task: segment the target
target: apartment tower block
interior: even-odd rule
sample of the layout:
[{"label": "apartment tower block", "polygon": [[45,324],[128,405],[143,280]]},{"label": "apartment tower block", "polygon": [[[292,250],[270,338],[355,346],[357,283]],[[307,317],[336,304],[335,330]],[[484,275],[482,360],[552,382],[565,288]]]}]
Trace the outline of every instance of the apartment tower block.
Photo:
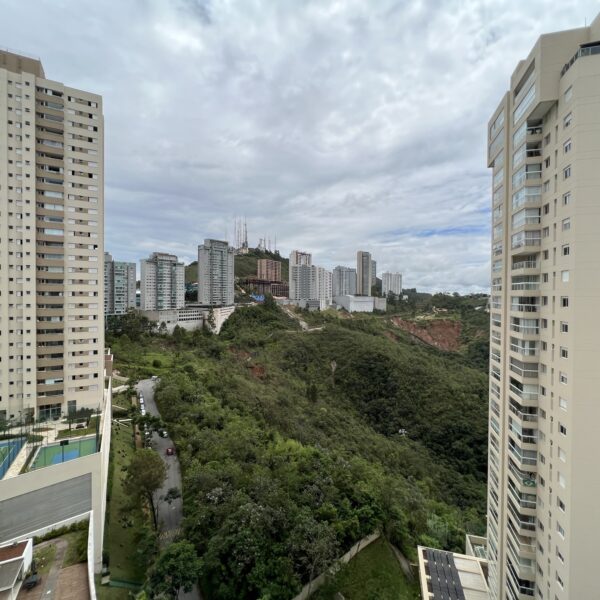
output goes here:
[{"label": "apartment tower block", "polygon": [[46,79],[41,61],[0,50],[0,418],[14,421],[36,418],[54,418],[81,408],[96,408],[102,403],[104,339],[102,274],[103,270],[103,123],[102,97]]},{"label": "apartment tower block", "polygon": [[373,277],[373,261],[369,252],[361,251],[357,251],[357,295],[367,296],[371,296],[371,289],[374,284]]},{"label": "apartment tower block", "polygon": [[600,419],[600,182],[600,15],[590,26],[541,36],[526,59],[519,62],[511,78],[510,87],[491,118],[488,130],[488,164],[493,170],[493,215],[489,422],[488,529],[489,580],[492,599],[577,600],[599,598],[596,550],[600,533],[600,483],[598,423]]},{"label": "apartment tower block", "polygon": [[234,304],[234,249],[225,241],[205,239],[204,244],[198,247],[198,304],[209,306],[230,306]]},{"label": "apartment tower block", "polygon": [[165,253],[155,252],[149,258],[140,260],[141,272],[140,288],[141,294],[140,310],[154,310],[177,309],[185,306],[185,265],[178,260],[177,256]]},{"label": "apartment tower block", "polygon": [[135,309],[136,305],[136,264],[129,262],[114,261],[112,256],[106,252],[104,254],[104,315],[120,315],[125,314],[131,309]]}]

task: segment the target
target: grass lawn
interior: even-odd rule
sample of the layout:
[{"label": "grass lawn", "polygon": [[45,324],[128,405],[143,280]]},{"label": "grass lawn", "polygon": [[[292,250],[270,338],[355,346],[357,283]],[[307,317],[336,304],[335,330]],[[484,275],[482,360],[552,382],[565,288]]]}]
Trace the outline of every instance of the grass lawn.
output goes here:
[{"label": "grass lawn", "polygon": [[390,547],[383,540],[378,540],[359,553],[349,564],[342,568],[333,581],[325,585],[313,596],[314,600],[333,600],[337,592],[341,593],[346,600],[419,600],[420,596],[418,581],[409,582],[404,575]]},{"label": "grass lawn", "polygon": [[124,488],[125,471],[121,468],[128,464],[134,452],[132,444],[132,431],[129,427],[113,425],[111,454],[112,488],[107,514],[107,538],[105,544],[105,549],[108,553],[110,562],[109,566],[111,578],[115,579],[143,583],[145,572],[143,566],[139,562],[136,552],[137,544],[135,533],[143,523],[144,518],[141,510],[131,510],[129,498],[126,494]]},{"label": "grass lawn", "polygon": [[96,434],[96,421],[97,417],[93,416],[90,420],[89,426],[84,428],[76,429],[76,423],[72,424],[72,430],[66,429],[59,431],[57,435],[57,439],[72,437],[77,437],[87,435]]},{"label": "grass lawn", "polygon": [[127,589],[99,585],[101,584],[97,580],[96,585],[96,595],[99,600],[131,600],[132,596],[131,591]]},{"label": "grass lawn", "polygon": [[83,529],[83,530],[70,533],[61,536],[61,539],[67,540],[68,546],[63,561],[63,568],[76,564],[87,562],[87,547],[88,533],[87,529]]}]

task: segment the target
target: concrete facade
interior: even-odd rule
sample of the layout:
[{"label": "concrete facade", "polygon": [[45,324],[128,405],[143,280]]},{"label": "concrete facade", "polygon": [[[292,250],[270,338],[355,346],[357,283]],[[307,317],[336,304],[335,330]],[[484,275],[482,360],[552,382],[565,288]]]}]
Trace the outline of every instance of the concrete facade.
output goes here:
[{"label": "concrete facade", "polygon": [[112,256],[108,252],[104,252],[104,315],[121,315],[127,313],[127,311],[136,307],[136,267],[135,263],[114,261]]},{"label": "concrete facade", "polygon": [[342,266],[337,266],[333,269],[332,278],[332,293],[333,297],[345,295],[356,295],[357,283],[357,274],[356,269]]},{"label": "concrete facade", "polygon": [[211,306],[230,306],[234,304],[234,249],[225,241],[206,239],[203,245],[198,247],[198,300],[199,304]]},{"label": "concrete facade", "polygon": [[371,255],[369,252],[361,251],[357,251],[357,282],[356,291],[357,295],[366,296],[371,296],[371,288],[373,284],[373,263]]},{"label": "concrete facade", "polygon": [[334,297],[334,302],[336,306],[345,309],[348,313],[361,312],[372,313],[374,308],[374,298],[371,296],[340,295]]},{"label": "concrete facade", "polygon": [[385,297],[390,292],[396,295],[396,296],[400,296],[402,291],[402,274],[400,273],[384,272],[382,275],[382,293]]},{"label": "concrete facade", "polygon": [[488,125],[488,165],[492,170],[492,267],[488,497],[488,543],[490,598],[497,599],[579,600],[599,597],[595,550],[600,532],[600,512],[596,504],[600,493],[600,470],[597,465],[600,371],[600,322],[597,315],[600,302],[600,41],[600,16],[588,27],[540,36],[528,57],[518,63],[509,87]]},{"label": "concrete facade", "polygon": [[141,293],[140,310],[160,310],[182,308],[185,304],[185,266],[176,256],[164,253],[154,252],[149,258],[140,260],[141,270],[141,276],[140,285]]},{"label": "concrete facade", "polygon": [[0,340],[0,416],[13,421],[35,417],[54,417],[82,407],[96,407],[101,403],[102,389],[104,330],[103,309],[103,250],[104,174],[102,97],[46,79],[41,61],[0,50],[0,234],[0,321],[2,329]]},{"label": "concrete facade", "polygon": [[324,268],[312,264],[312,258],[310,254],[297,251],[293,251],[290,256],[289,277],[289,297],[291,301],[299,306],[304,307],[308,306],[309,301],[312,308],[326,309],[332,302],[332,273]]},{"label": "concrete facade", "polygon": [[257,264],[257,279],[262,280],[266,280],[274,282],[281,282],[281,261],[279,261],[268,259],[258,259]]}]

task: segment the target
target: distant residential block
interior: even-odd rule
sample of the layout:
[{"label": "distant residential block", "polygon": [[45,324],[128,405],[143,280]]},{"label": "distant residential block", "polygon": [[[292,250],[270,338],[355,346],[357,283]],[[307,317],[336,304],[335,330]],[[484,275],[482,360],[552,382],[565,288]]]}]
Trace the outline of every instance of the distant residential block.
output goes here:
[{"label": "distant residential block", "polygon": [[357,274],[356,269],[343,266],[337,266],[333,269],[332,278],[332,293],[333,297],[344,295],[356,295],[357,281]]},{"label": "distant residential block", "polygon": [[257,264],[257,279],[275,282],[281,282],[281,263],[282,262],[270,259],[258,259]]},{"label": "distant residential block", "polygon": [[106,251],[104,254],[104,315],[114,315],[125,314],[128,310],[136,307],[136,267],[135,263],[127,262],[114,261],[112,256]]},{"label": "distant residential block", "polygon": [[365,251],[357,251],[357,284],[356,291],[357,295],[366,296],[371,296],[371,288],[373,284],[373,279],[372,275],[373,271],[373,261],[370,253]]},{"label": "distant residential block", "polygon": [[204,244],[198,247],[198,303],[206,306],[230,306],[234,304],[234,250],[226,241],[211,239],[205,239]]},{"label": "distant residential block", "polygon": [[141,299],[140,306],[141,310],[159,310],[179,308],[185,306],[185,267],[183,263],[178,261],[177,256],[165,253],[155,252],[149,258],[140,260],[141,268]]},{"label": "distant residential block", "polygon": [[384,272],[382,275],[382,292],[385,297],[390,292],[398,296],[401,294],[402,288],[402,274],[400,273]]}]

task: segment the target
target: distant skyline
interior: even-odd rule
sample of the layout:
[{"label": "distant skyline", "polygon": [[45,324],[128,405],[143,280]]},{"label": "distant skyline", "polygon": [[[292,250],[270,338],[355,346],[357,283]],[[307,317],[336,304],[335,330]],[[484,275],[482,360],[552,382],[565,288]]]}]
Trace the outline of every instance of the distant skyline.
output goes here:
[{"label": "distant skyline", "polygon": [[313,253],[314,263],[331,269],[337,264],[353,266],[358,248],[371,252],[381,271],[403,272],[403,286],[430,291],[487,291],[489,284],[490,175],[485,165],[486,124],[518,61],[526,56],[540,34],[589,24],[600,8],[597,1],[450,1],[399,2],[394,0],[329,2],[320,0],[300,2],[171,0],[87,1],[75,0],[3,0],[0,27],[0,46],[41,58],[47,77],[103,95],[106,122],[105,248],[118,260],[138,262],[155,250],[174,253],[187,263],[196,259],[197,247],[206,238],[233,239],[234,217],[246,215],[250,247],[265,235],[277,236],[277,247],[285,257],[295,248]]}]

